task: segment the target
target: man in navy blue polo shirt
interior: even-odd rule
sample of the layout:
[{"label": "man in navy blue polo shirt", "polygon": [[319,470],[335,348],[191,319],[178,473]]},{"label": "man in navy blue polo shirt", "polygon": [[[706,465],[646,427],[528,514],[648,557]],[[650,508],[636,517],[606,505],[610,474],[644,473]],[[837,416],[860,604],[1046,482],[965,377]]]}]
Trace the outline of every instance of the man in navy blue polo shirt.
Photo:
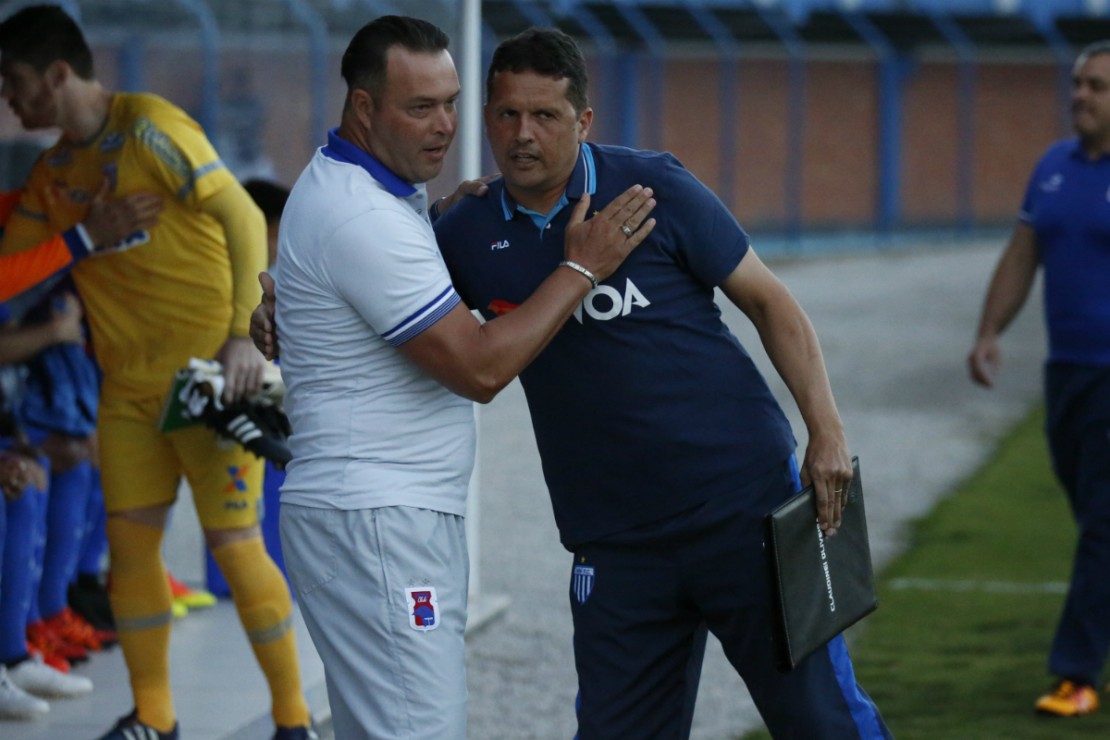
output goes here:
[{"label": "man in navy blue polo shirt", "polygon": [[1038,163],[1029,181],[1018,222],[990,283],[969,365],[973,381],[990,388],[998,371],[1001,355],[997,339],[1025,303],[1039,265],[1044,268],[1044,304],[1050,345],[1045,374],[1047,413],[1046,429],[1055,473],[1065,489],[1080,532],[1068,594],[1050,654],[1049,671],[1058,679],[1054,688],[1036,701],[1037,711],[1060,716],[1079,716],[1098,709],[1097,685],[1110,648],[1110,369],[1110,40],[1090,45],[1080,53],[1073,70],[1072,115],[1076,136],[1053,144]]},{"label": "man in navy blue polo shirt", "polygon": [[458,200],[436,223],[437,238],[457,290],[467,304],[491,318],[514,310],[561,261],[564,232],[575,204],[587,193],[594,209],[610,202],[634,182],[650,185],[657,201],[655,230],[616,272],[593,286],[573,317],[521,375],[562,542],[573,554],[570,593],[580,694],[579,738],[684,737],[688,732],[688,665],[700,658],[698,637],[704,624],[719,638],[775,737],[837,738],[890,736],[872,701],[857,684],[841,637],[787,674],[774,669],[761,525],[764,515],[795,491],[794,440],[789,424],[748,354],[722,322],[713,294],[717,286],[750,317],[803,413],[810,439],[800,473],[818,491],[821,527],[832,535],[840,521],[844,489],[852,477],[851,459],[814,330],[803,310],[751,249],[747,236],[721,202],[671,155],[586,143],[592,119],[583,57],[572,39],[559,31],[532,29],[498,46],[487,79],[486,129],[502,178],[490,183],[488,195]]}]

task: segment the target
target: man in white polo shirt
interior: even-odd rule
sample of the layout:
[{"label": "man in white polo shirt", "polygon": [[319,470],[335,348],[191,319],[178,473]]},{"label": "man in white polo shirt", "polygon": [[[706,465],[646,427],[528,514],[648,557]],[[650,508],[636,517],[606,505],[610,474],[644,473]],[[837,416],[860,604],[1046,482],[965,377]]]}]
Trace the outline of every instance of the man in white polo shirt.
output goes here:
[{"label": "man in white polo shirt", "polygon": [[333,130],[292,189],[280,228],[276,306],[293,455],[282,492],[281,528],[288,568],[313,639],[324,661],[337,738],[466,737],[466,690],[463,647],[468,569],[463,517],[475,442],[471,401],[488,402],[543,349],[598,280],[606,278],[654,227],[652,191],[635,185],[587,222],[589,196],[583,196],[566,232],[565,259],[518,310],[482,325],[468,310],[453,289],[429,222],[425,182],[438,175],[456,128],[455,104],[460,91],[446,35],[432,24],[410,18],[389,15],[368,23],[354,36],[341,62],[348,90],[340,127]]}]

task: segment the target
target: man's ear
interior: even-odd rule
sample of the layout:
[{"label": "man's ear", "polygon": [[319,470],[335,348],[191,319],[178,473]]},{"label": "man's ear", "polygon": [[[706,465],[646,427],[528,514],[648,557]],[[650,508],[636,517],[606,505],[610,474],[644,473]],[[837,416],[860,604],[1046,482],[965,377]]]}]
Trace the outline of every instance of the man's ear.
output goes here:
[{"label": "man's ear", "polygon": [[587,137],[592,125],[593,112],[592,108],[586,108],[579,116],[579,129],[578,142],[580,143],[586,140]]},{"label": "man's ear", "polygon": [[374,111],[375,107],[373,98],[369,92],[359,88],[357,88],[351,91],[350,98],[350,104],[352,110],[360,124],[367,130],[371,130]]},{"label": "man's ear", "polygon": [[48,65],[43,76],[46,83],[51,89],[56,89],[64,84],[74,72],[68,63],[62,60],[55,60]]}]

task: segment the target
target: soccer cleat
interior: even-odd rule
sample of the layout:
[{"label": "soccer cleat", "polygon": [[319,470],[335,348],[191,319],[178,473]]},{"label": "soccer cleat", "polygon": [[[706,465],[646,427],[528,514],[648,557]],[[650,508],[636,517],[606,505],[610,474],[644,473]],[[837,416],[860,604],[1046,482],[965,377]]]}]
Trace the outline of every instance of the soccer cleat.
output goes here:
[{"label": "soccer cleat", "polygon": [[178,581],[171,573],[167,572],[167,576],[174,602],[183,604],[188,609],[208,608],[216,605],[218,599],[211,593],[202,589],[193,589]]},{"label": "soccer cleat", "polygon": [[173,601],[171,605],[172,614],[175,619],[180,619],[185,617],[188,615],[189,609],[184,603]]},{"label": "soccer cleat", "polygon": [[187,372],[191,373],[175,396],[180,406],[180,416],[184,419],[199,420],[222,436],[235,441],[258,457],[269,460],[281,468],[291,460],[291,453],[286,441],[291,431],[288,420],[279,404],[285,390],[278,373],[265,380],[261,391],[250,398],[240,400],[225,406],[221,397],[225,385],[219,363],[192,359]]},{"label": "soccer cleat", "polygon": [[87,677],[63,673],[34,658],[29,658],[8,669],[8,676],[12,684],[35,696],[53,698],[72,698],[92,692],[93,684]]},{"label": "soccer cleat", "polygon": [[108,631],[115,631],[115,624],[107,590],[97,577],[87,574],[79,574],[75,583],[70,585],[67,592],[67,601],[69,606],[80,616],[96,629]]},{"label": "soccer cleat", "polygon": [[1073,682],[1068,680],[1061,680],[1056,685],[1053,690],[1041,696],[1035,704],[1036,712],[1064,717],[1088,715],[1098,709],[1099,703],[1098,694],[1092,686]]},{"label": "soccer cleat", "polygon": [[130,714],[119,719],[114,727],[98,739],[101,740],[179,740],[179,726],[176,722],[169,732],[161,732],[138,720],[137,715],[137,710],[133,710]]},{"label": "soccer cleat", "polygon": [[271,740],[320,740],[314,729],[310,726],[288,727],[282,727],[278,726]]},{"label": "soccer cleat", "polygon": [[88,659],[88,652],[85,647],[66,641],[51,628],[45,621],[41,619],[28,625],[27,630],[27,642],[49,662],[51,656],[58,656],[72,663],[82,662]]},{"label": "soccer cleat", "polygon": [[116,644],[118,639],[114,631],[96,629],[79,615],[67,606],[59,613],[45,620],[46,624],[64,642],[80,646],[88,650],[97,651]]},{"label": "soccer cleat", "polygon": [[23,720],[34,719],[49,713],[49,704],[40,698],[33,696],[11,682],[4,665],[0,663],[0,719]]}]

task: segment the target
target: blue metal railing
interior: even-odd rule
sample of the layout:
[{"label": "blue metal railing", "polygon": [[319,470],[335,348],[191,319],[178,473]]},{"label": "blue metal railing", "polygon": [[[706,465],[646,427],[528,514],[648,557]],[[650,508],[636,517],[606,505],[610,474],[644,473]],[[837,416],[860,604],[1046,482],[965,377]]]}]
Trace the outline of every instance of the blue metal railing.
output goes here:
[{"label": "blue metal railing", "polygon": [[201,101],[197,119],[211,140],[218,136],[219,109],[219,83],[220,35],[218,25],[211,9],[204,0],[176,0],[178,4],[196,20],[198,28],[199,42],[202,52]]},{"label": "blue metal railing", "polygon": [[877,192],[877,204],[875,218],[875,229],[881,233],[889,232],[901,219],[902,143],[902,120],[904,84],[908,62],[898,52],[886,35],[865,15],[841,10],[841,14],[846,23],[873,49],[878,57],[879,86],[879,138]]},{"label": "blue metal railing", "polygon": [[327,25],[322,16],[304,0],[283,0],[290,13],[305,29],[309,46],[310,68],[310,89],[311,111],[308,135],[308,144],[310,152],[319,144],[326,128],[326,98],[328,71],[328,63],[327,56],[329,40]]},{"label": "blue metal railing", "polygon": [[740,46],[726,26],[699,0],[683,0],[687,10],[702,30],[710,37],[720,53],[718,88],[718,110],[719,120],[718,153],[720,160],[718,195],[730,209],[734,207],[736,196],[735,174],[737,163],[737,142],[741,121],[737,115],[738,96],[737,92]]},{"label": "blue metal railing", "polygon": [[803,213],[804,146],[806,129],[806,86],[807,70],[805,42],[787,17],[780,15],[754,1],[751,6],[777,37],[788,55],[789,65],[787,161],[785,171],[785,186],[786,204],[785,223],[787,234],[796,241],[801,236]]},{"label": "blue metal railing", "polygon": [[968,230],[974,225],[973,185],[975,120],[974,114],[978,60],[976,45],[964,30],[945,12],[943,0],[918,0],[918,5],[945,39],[954,49],[959,60],[959,81],[956,174],[957,219],[961,229]]},{"label": "blue metal railing", "polygon": [[[615,0],[614,6],[622,17],[636,33],[647,48],[647,54],[633,52],[625,55],[627,79],[634,83],[629,85],[631,95],[636,95],[638,90],[643,90],[647,99],[642,109],[637,98],[634,106],[641,117],[646,110],[647,129],[644,135],[635,137],[635,145],[651,149],[662,149],[663,98],[667,44],[663,35],[647,18],[638,5],[628,0]],[[659,84],[639,84],[641,80],[641,62],[646,62],[648,77]]]}]

